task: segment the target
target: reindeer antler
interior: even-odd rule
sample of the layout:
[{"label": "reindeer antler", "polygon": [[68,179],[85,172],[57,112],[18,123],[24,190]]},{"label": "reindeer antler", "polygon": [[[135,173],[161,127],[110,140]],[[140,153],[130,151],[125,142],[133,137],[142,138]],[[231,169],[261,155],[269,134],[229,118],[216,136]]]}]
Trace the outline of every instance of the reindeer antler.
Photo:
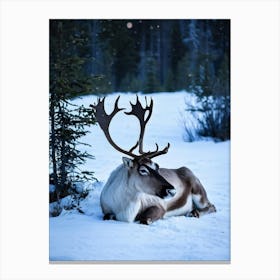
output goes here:
[{"label": "reindeer antler", "polygon": [[[169,142],[163,150],[158,151],[158,145],[156,142],[156,150],[151,152],[143,152],[143,139],[145,131],[146,124],[147,124],[151,116],[153,108],[153,101],[152,98],[149,106],[147,100],[145,96],[146,104],[145,109],[141,104],[137,95],[136,105],[130,102],[132,108],[130,112],[124,112],[128,115],[133,115],[137,117],[140,123],[140,132],[139,139],[133,147],[128,151],[126,151],[117,145],[112,139],[109,133],[109,126],[112,119],[118,112],[124,110],[124,108],[119,108],[118,103],[120,96],[115,100],[114,109],[110,115],[106,114],[104,106],[105,98],[99,99],[97,105],[89,105],[95,110],[95,114],[96,118],[108,141],[115,149],[125,154],[138,159],[144,157],[150,158],[150,159],[163,154],[167,153],[170,146]],[[139,156],[131,152],[139,146]],[[147,111],[149,113],[145,116]]]},{"label": "reindeer antler", "polygon": [[[144,154],[143,147],[143,138],[145,130],[146,125],[150,118],[152,113],[153,106],[153,102],[152,98],[150,104],[148,107],[147,99],[145,96],[146,106],[144,109],[139,101],[138,95],[137,97],[136,104],[132,104],[132,102],[130,102],[131,106],[132,107],[131,112],[125,112],[125,114],[129,115],[133,115],[137,117],[140,123],[140,132],[138,144],[139,146],[139,152],[140,154]],[[145,120],[145,115],[147,111],[148,113],[148,114]],[[135,149],[137,147],[136,145]]]},{"label": "reindeer antler", "polygon": [[[158,145],[156,142],[156,150],[151,152],[144,152],[143,149],[143,139],[145,131],[146,125],[148,122],[152,114],[153,108],[153,101],[152,97],[149,105],[148,106],[147,97],[145,97],[146,104],[145,109],[142,105],[139,100],[138,96],[137,95],[136,104],[133,104],[130,102],[132,108],[130,112],[125,112],[125,114],[129,115],[133,115],[137,117],[140,123],[140,133],[138,143],[139,149],[139,153],[144,156],[150,158],[156,157],[156,156],[167,153],[170,146],[169,142],[168,144],[163,150],[159,151],[158,150]],[[146,112],[148,112],[147,116],[145,118]],[[133,147],[135,148],[134,149],[138,146],[137,145]]]},{"label": "reindeer antler", "polygon": [[124,108],[120,108],[118,107],[118,103],[120,96],[116,99],[114,106],[114,109],[110,115],[106,114],[104,106],[105,98],[106,97],[102,98],[103,99],[98,98],[98,103],[95,105],[90,105],[95,111],[95,115],[98,122],[106,137],[108,141],[114,148],[122,153],[133,157],[137,156],[135,155],[129,151],[126,151],[117,145],[112,139],[109,133],[109,126],[112,119],[118,112],[124,110]]}]

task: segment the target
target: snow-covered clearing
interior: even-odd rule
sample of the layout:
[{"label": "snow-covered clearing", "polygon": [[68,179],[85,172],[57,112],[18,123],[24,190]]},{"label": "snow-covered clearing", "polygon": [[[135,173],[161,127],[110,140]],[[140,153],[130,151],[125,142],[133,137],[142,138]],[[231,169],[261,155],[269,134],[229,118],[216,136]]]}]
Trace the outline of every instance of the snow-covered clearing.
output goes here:
[{"label": "snow-covered clearing", "polygon": [[[131,224],[117,221],[102,221],[103,217],[99,202],[99,197],[103,186],[111,172],[120,164],[122,155],[111,147],[99,126],[90,127],[90,133],[82,140],[92,145],[88,150],[95,156],[95,160],[87,162],[85,170],[94,170],[99,182],[89,186],[92,190],[87,198],[80,204],[85,215],[65,210],[60,216],[50,219],[50,261],[188,261],[230,261],[230,141],[219,143],[215,143],[211,141],[201,141],[189,143],[183,141],[183,125],[180,113],[185,109],[185,98],[192,98],[184,92],[162,93],[150,95],[154,101],[154,110],[149,123],[146,128],[144,143],[145,150],[153,150],[157,142],[162,149],[169,141],[171,145],[168,153],[155,159],[160,166],[170,168],[185,166],[189,167],[202,182],[208,194],[209,199],[216,206],[217,212],[200,218],[173,217],[157,221],[149,226],[142,225],[135,223]],[[132,116],[127,116],[120,111],[112,121],[110,132],[114,140],[122,147],[127,149],[136,143],[139,131],[138,121]],[[135,102],[135,94],[121,94],[119,105],[129,110],[129,101]],[[74,100],[76,104],[82,104],[86,106],[96,101],[96,96],[88,96],[81,99]],[[105,107],[109,113],[118,94],[107,96]],[[140,101],[144,102],[144,97],[140,94]]]}]

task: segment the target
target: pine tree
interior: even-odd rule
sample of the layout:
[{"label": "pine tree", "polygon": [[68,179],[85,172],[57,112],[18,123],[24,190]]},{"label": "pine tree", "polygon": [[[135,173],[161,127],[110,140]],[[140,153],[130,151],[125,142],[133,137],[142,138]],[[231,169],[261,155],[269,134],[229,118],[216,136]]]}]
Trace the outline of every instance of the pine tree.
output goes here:
[{"label": "pine tree", "polygon": [[[121,86],[125,86],[123,79],[128,75],[132,74],[136,76],[139,58],[138,50],[140,46],[137,43],[135,39],[136,32],[135,28],[136,24],[136,21],[114,20],[101,20],[101,29],[99,35],[99,39],[106,53],[110,55],[111,65],[111,70],[113,90],[116,91],[126,90]],[[128,23],[132,25],[129,29],[127,26]]]},{"label": "pine tree", "polygon": [[49,141],[50,145],[50,166],[52,181],[55,187],[58,202],[63,195],[70,194],[73,189],[75,182],[86,180],[93,179],[93,172],[78,169],[88,159],[92,159],[93,156],[80,150],[81,145],[80,138],[87,134],[85,127],[94,124],[95,120],[92,116],[92,110],[83,106],[75,106],[71,103],[70,98],[79,95],[89,93],[97,77],[90,76],[86,71],[86,64],[87,60],[86,51],[89,39],[87,33],[85,22],[79,21],[50,20],[50,96],[49,103],[50,137]]},{"label": "pine tree", "polygon": [[151,93],[156,92],[160,90],[160,83],[159,78],[157,75],[158,73],[157,68],[158,70],[158,66],[155,59],[152,57],[148,57],[146,63],[146,76],[144,84],[143,92],[147,93]]},{"label": "pine tree", "polygon": [[[196,131],[199,136],[206,137],[211,137],[215,140],[226,140],[230,139],[230,84],[229,53],[229,21],[223,21],[208,20],[201,21],[196,25],[200,26],[199,41],[195,55],[195,61],[196,67],[192,69],[189,90],[196,94],[197,102],[196,106],[187,105],[187,111],[191,112],[199,124]],[[186,131],[191,130],[187,127]]]},{"label": "pine tree", "polygon": [[178,78],[178,71],[177,73],[179,63],[182,59],[184,55],[185,51],[185,47],[183,43],[182,36],[179,25],[179,21],[177,20],[173,22],[171,37],[171,44],[170,57],[171,61],[170,70],[172,72],[173,76],[171,91],[174,91],[178,89],[178,84],[177,86],[178,81],[177,76]]}]

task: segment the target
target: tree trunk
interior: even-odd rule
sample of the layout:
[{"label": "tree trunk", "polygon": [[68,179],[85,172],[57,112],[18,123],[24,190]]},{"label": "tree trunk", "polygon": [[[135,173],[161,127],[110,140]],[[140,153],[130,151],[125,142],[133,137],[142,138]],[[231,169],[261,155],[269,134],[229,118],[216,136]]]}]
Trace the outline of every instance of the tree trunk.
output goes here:
[{"label": "tree trunk", "polygon": [[66,184],[67,177],[66,166],[67,161],[66,156],[66,143],[65,138],[66,136],[64,135],[65,131],[65,116],[64,107],[63,109],[60,103],[59,104],[59,113],[60,113],[62,117],[61,120],[62,120],[61,127],[62,131],[61,140],[61,146],[60,155],[61,159],[60,172],[61,176],[60,177],[59,187],[58,188],[59,192],[61,192],[65,186]]},{"label": "tree trunk", "polygon": [[[51,98],[50,101],[50,111],[51,129],[51,156],[53,171],[53,176],[55,188],[56,190],[58,186],[57,163],[56,156],[55,133],[55,109],[54,111],[55,105],[55,100],[54,93],[50,93]],[[58,196],[58,202],[59,200],[59,194]],[[57,194],[57,191],[56,192]]]}]

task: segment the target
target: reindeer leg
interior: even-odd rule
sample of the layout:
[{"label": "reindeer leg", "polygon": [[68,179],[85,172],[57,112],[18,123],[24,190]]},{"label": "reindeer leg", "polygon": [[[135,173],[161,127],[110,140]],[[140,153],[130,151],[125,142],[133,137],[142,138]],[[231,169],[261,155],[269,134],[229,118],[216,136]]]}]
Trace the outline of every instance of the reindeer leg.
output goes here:
[{"label": "reindeer leg", "polygon": [[116,216],[115,215],[111,213],[108,213],[103,216],[103,220],[116,220]]},{"label": "reindeer leg", "polygon": [[198,209],[196,208],[195,207],[192,211],[187,214],[187,217],[192,217],[199,218],[200,217],[200,213]]},{"label": "reindeer leg", "polygon": [[203,215],[208,214],[215,212],[216,212],[216,209],[214,205],[208,199],[206,191],[201,183],[197,178],[194,185],[193,184],[192,193],[193,209],[188,216],[192,217],[196,217],[198,218]]},{"label": "reindeer leg", "polygon": [[155,221],[162,218],[165,213],[165,210],[160,206],[152,206],[148,208],[144,210],[144,211],[137,215],[136,220],[139,220],[140,222],[140,224],[144,224],[149,225]]},{"label": "reindeer leg", "polygon": [[209,203],[206,207],[199,209],[198,210],[200,214],[201,215],[213,213],[217,211],[215,206],[209,202]]},{"label": "reindeer leg", "polygon": [[203,215],[208,214],[215,212],[216,212],[216,209],[214,205],[210,203],[206,206],[207,207],[201,208],[200,209],[195,206],[194,207],[192,211],[187,214],[187,217],[193,217],[198,218]]}]

